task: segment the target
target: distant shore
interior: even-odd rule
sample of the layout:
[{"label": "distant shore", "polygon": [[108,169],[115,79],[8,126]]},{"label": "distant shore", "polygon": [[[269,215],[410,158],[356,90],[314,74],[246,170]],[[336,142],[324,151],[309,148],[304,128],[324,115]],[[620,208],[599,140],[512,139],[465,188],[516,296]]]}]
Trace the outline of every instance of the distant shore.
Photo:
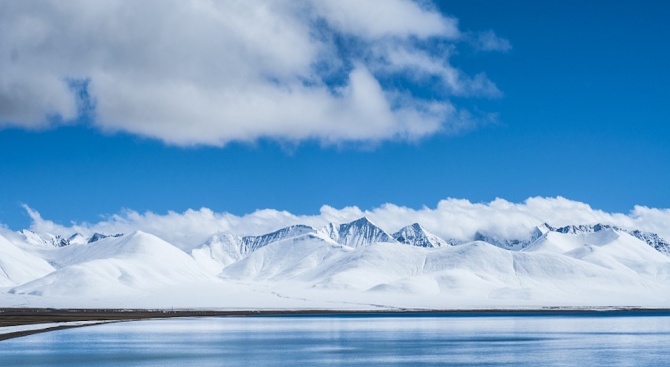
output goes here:
[{"label": "distant shore", "polygon": [[[664,316],[670,316],[670,308],[610,307],[545,307],[533,309],[402,309],[376,310],[329,310],[325,309],[273,310],[266,309],[252,310],[209,310],[187,309],[66,309],[44,308],[0,308],[0,330],[4,327],[61,323],[65,324],[30,330],[25,330],[0,334],[0,341],[44,332],[95,325],[103,323],[158,319],[196,317],[282,317],[293,316],[316,317],[347,317],[403,317],[407,316],[420,317],[475,317],[520,316]],[[67,323],[88,322],[86,325]]]}]

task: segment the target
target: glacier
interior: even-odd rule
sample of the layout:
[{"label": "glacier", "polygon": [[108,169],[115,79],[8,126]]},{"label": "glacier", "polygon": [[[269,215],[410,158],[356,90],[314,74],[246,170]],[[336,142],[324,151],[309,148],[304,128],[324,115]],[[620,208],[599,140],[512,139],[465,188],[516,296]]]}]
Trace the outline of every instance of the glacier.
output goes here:
[{"label": "glacier", "polygon": [[469,241],[447,241],[428,231],[417,222],[390,233],[363,217],[348,223],[332,223],[322,228],[295,225],[264,234],[241,236],[227,232],[213,233],[206,241],[185,247],[173,244],[153,234],[139,231],[126,234],[80,233],[64,236],[27,231],[0,231],[0,307],[187,308],[232,309],[455,309],[573,307],[640,307],[667,308],[670,304],[670,244],[657,234],[602,224],[580,224],[556,228],[546,223],[540,224],[525,238],[506,238],[498,234],[477,232]]}]

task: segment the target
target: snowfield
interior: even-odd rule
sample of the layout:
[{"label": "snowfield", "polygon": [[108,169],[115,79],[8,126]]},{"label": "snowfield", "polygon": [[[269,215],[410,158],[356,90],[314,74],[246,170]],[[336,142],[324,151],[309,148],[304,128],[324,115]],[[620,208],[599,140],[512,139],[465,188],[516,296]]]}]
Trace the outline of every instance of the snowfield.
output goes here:
[{"label": "snowfield", "polygon": [[430,309],[578,307],[670,307],[670,259],[667,242],[655,234],[601,225],[585,225],[556,228],[543,224],[523,239],[502,238],[493,234],[479,234],[468,243],[452,244],[427,231],[417,222],[390,235],[364,217],[353,222],[316,229],[302,225],[283,228],[269,234],[241,237],[231,233],[215,233],[205,243],[193,244],[186,250],[149,233],[139,232],[115,236],[74,234],[67,239],[49,234],[25,231],[0,235],[0,307],[181,308],[239,309]]}]

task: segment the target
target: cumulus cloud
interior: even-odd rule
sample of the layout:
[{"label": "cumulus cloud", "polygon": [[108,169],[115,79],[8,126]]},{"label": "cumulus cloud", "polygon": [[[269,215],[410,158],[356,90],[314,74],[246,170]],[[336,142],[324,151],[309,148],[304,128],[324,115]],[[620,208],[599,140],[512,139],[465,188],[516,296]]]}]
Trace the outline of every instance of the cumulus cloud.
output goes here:
[{"label": "cumulus cloud", "polygon": [[637,206],[628,213],[611,213],[591,208],[588,204],[559,197],[554,198],[534,197],[517,204],[503,199],[496,199],[487,203],[475,203],[461,199],[444,199],[433,208],[425,207],[418,209],[388,204],[369,210],[363,210],[357,207],[334,208],[324,205],[316,215],[296,215],[286,211],[266,209],[240,216],[224,212],[218,213],[206,208],[161,214],[129,211],[114,215],[97,223],[75,223],[65,226],[41,217],[37,211],[26,206],[26,210],[32,219],[31,230],[40,233],[48,233],[68,236],[76,232],[88,235],[97,232],[109,234],[118,233],[129,233],[140,230],[155,234],[185,249],[191,248],[202,243],[213,234],[219,232],[230,232],[240,235],[257,235],[267,233],[289,225],[304,224],[319,228],[329,223],[344,223],[366,216],[381,227],[390,232],[394,232],[404,226],[417,222],[443,238],[464,241],[472,239],[477,230],[507,238],[527,238],[534,227],[546,222],[554,226],[601,223],[656,233],[670,240],[670,209],[660,209]]},{"label": "cumulus cloud", "polygon": [[[442,14],[429,3],[406,0],[363,1],[318,0],[297,2],[286,0],[264,1],[155,0],[139,1],[38,0],[34,1],[8,0],[0,4],[0,127],[42,128],[77,120],[83,104],[91,107],[92,124],[106,132],[123,131],[179,145],[224,145],[232,141],[252,141],[262,138],[296,141],[310,139],[329,144],[351,141],[414,140],[437,133],[463,132],[463,110],[452,104],[450,96],[489,97],[501,94],[484,73],[469,76],[451,63],[449,55],[464,37],[455,19]],[[389,79],[402,80],[404,85],[426,86],[426,81],[437,80],[438,97],[427,99],[395,83],[385,83]],[[84,81],[85,93],[72,87],[71,80]],[[440,53],[425,46],[430,42],[442,45]],[[81,101],[81,96],[90,96],[90,101]]]}]

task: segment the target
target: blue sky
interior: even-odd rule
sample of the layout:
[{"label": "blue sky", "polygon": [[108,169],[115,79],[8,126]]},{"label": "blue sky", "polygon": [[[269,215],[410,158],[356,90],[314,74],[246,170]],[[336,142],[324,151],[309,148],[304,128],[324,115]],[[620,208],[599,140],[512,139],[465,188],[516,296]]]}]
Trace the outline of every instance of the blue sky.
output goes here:
[{"label": "blue sky", "polygon": [[[149,26],[145,37],[115,39],[94,54],[88,51],[85,34],[90,21],[57,34],[53,28],[3,21],[13,42],[1,43],[0,79],[0,221],[12,228],[27,227],[31,220],[21,206],[22,202],[36,209],[45,217],[61,223],[92,221],[124,209],[162,213],[204,207],[240,215],[268,207],[298,214],[317,214],[321,205],[370,209],[388,203],[415,208],[435,206],[439,200],[450,197],[485,203],[499,197],[518,203],[531,196],[563,196],[611,212],[628,212],[635,205],[670,208],[670,135],[667,87],[670,83],[670,50],[665,45],[670,34],[670,8],[663,1],[619,2],[449,1],[422,8],[410,2],[389,2],[389,9],[397,5],[409,24],[389,21],[374,27],[343,10],[314,4],[315,19],[326,23],[312,28],[306,41],[290,33],[271,46],[263,39],[221,41],[235,52],[235,45],[257,42],[258,55],[272,55],[273,64],[251,63],[228,53],[209,55],[209,44],[169,54],[177,61],[152,63],[153,54],[134,55],[135,46],[150,50],[155,43]],[[292,114],[268,115],[245,115],[225,100],[228,84],[244,85],[248,73],[267,75],[275,87],[293,89],[285,109],[323,119],[313,125],[309,120],[290,129]],[[29,14],[55,25],[80,14],[44,1],[43,8],[58,7],[58,12],[22,8],[20,1],[3,3],[5,18]],[[53,74],[64,80],[90,80],[94,110],[82,111],[81,99],[59,99],[69,88],[46,83]],[[383,109],[366,108],[377,104],[375,84],[392,106],[388,120],[376,119]],[[231,75],[219,81],[200,59],[217,59]],[[439,64],[388,62],[398,50],[419,60],[443,60]],[[249,96],[265,96],[267,83],[249,83]],[[291,47],[302,42],[315,49],[301,59]],[[279,19],[302,20],[288,7],[277,10]],[[450,70],[459,70],[463,79],[451,85],[443,75]],[[310,25],[278,22],[301,35]],[[48,46],[22,34],[27,32],[52,41]],[[231,113],[212,116],[208,108],[220,106]],[[482,45],[486,34],[493,36],[493,50]],[[320,43],[310,41],[315,29],[322,31]],[[183,80],[189,88],[169,89]],[[477,84],[477,74],[485,73],[485,82]],[[241,126],[229,121],[240,113]],[[137,92],[129,103],[121,97]],[[172,46],[156,47],[157,55]],[[341,113],[347,120],[333,118]]]}]

